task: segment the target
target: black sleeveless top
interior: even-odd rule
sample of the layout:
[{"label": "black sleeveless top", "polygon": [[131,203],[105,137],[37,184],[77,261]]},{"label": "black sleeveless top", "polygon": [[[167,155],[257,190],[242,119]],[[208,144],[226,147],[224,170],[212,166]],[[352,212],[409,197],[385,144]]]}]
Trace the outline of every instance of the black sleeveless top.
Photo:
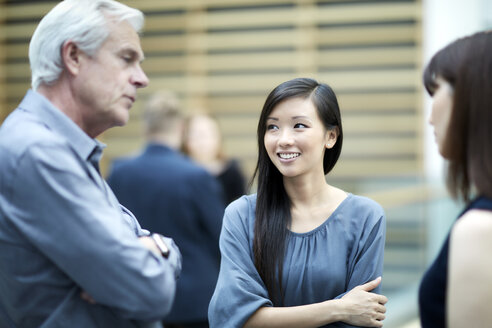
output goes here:
[{"label": "black sleeveless top", "polygon": [[[437,257],[424,275],[419,288],[419,301],[420,319],[422,328],[436,328],[445,327],[446,313],[445,314],[446,301],[447,279],[448,263],[449,233]],[[462,213],[458,217],[458,219],[466,212],[471,209],[482,209],[492,211],[492,199],[482,196],[480,196],[470,203]]]}]

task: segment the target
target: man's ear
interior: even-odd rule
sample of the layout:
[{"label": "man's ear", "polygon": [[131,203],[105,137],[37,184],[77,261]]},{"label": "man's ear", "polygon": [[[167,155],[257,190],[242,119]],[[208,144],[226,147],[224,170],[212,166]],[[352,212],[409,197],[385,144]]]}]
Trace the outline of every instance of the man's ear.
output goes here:
[{"label": "man's ear", "polygon": [[72,40],[68,40],[63,44],[61,52],[62,59],[66,69],[69,74],[76,75],[78,74],[80,67],[82,51],[78,47]]}]

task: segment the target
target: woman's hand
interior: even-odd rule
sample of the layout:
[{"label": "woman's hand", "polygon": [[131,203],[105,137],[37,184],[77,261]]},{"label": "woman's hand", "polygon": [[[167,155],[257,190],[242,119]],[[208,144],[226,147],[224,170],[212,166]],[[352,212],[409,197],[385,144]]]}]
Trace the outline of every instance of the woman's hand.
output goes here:
[{"label": "woman's hand", "polygon": [[343,305],[345,319],[343,321],[349,324],[357,326],[376,327],[382,327],[385,316],[386,309],[384,305],[388,300],[386,296],[369,292],[381,284],[381,277],[379,277],[374,280],[362,285],[357,286],[344,295],[340,300]]}]

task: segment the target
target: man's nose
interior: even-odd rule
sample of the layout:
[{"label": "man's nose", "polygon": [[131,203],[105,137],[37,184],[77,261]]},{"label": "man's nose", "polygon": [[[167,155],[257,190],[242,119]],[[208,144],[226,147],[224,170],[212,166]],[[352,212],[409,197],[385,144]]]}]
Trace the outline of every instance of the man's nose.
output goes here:
[{"label": "man's nose", "polygon": [[139,64],[136,69],[136,71],[132,77],[132,84],[136,85],[137,88],[142,88],[146,87],[149,83],[149,80],[147,76]]}]

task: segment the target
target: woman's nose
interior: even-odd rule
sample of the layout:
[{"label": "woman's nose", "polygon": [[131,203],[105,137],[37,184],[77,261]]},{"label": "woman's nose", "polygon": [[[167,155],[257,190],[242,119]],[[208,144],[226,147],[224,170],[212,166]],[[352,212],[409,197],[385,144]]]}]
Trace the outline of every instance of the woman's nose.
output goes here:
[{"label": "woman's nose", "polygon": [[434,124],[434,118],[433,120],[434,111],[435,110],[431,109],[431,112],[428,117],[427,121],[432,127]]},{"label": "woman's nose", "polygon": [[293,138],[292,133],[288,130],[283,130],[280,135],[279,141],[279,145],[283,147],[292,145],[293,143]]}]

